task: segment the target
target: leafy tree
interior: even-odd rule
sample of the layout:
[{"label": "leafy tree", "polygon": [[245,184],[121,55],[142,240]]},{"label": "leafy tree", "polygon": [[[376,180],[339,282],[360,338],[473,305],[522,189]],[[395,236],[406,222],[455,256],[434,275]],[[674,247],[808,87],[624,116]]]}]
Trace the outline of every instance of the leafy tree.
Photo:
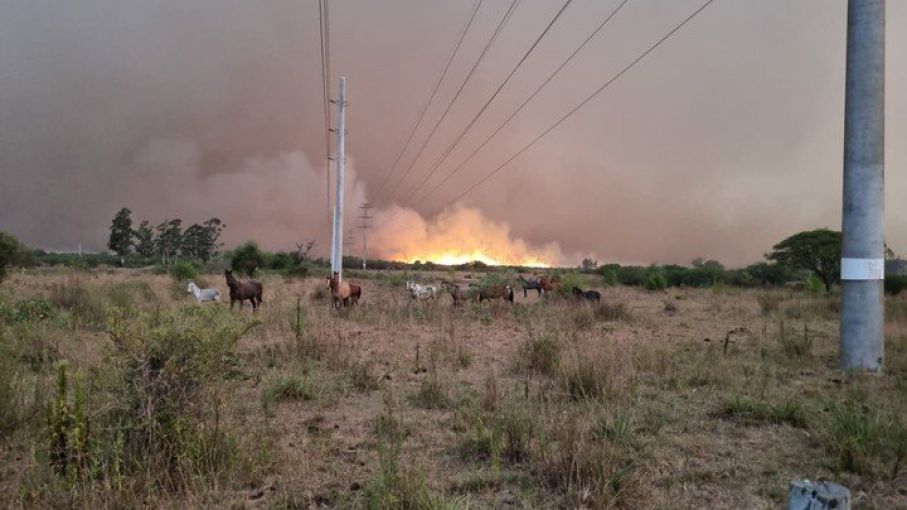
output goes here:
[{"label": "leafy tree", "polygon": [[110,229],[110,234],[108,242],[108,248],[115,252],[120,256],[124,256],[130,253],[132,245],[132,240],[133,232],[132,228],[131,211],[125,207],[118,211],[113,219]]},{"label": "leafy tree", "polygon": [[226,225],[218,218],[212,218],[200,225],[194,224],[186,229],[183,234],[181,247],[183,255],[193,258],[199,259],[206,262],[212,258],[223,244],[218,242],[223,229]]},{"label": "leafy tree", "polygon": [[26,247],[19,242],[15,237],[5,232],[0,232],[0,281],[6,276],[6,268],[10,266],[19,265],[25,265],[29,263],[30,255]]},{"label": "leafy tree", "polygon": [[589,258],[584,258],[581,263],[580,269],[584,272],[592,272],[599,266],[596,260]]},{"label": "leafy tree", "polygon": [[771,253],[765,255],[767,259],[791,268],[811,270],[821,281],[827,290],[840,279],[841,233],[827,229],[818,229],[798,233],[787,238],[774,246]]},{"label": "leafy tree", "polygon": [[265,266],[265,254],[262,252],[254,241],[248,241],[234,250],[231,259],[231,266],[233,270],[247,275],[252,276],[257,269]]},{"label": "leafy tree", "polygon": [[153,256],[155,252],[154,233],[147,220],[143,220],[137,229],[132,232],[135,249],[138,254],[144,257],[149,257]]},{"label": "leafy tree", "polygon": [[181,226],[182,220],[178,219],[166,220],[157,226],[156,229],[158,234],[155,243],[156,252],[161,258],[162,264],[172,263],[179,254],[182,246],[182,233]]}]

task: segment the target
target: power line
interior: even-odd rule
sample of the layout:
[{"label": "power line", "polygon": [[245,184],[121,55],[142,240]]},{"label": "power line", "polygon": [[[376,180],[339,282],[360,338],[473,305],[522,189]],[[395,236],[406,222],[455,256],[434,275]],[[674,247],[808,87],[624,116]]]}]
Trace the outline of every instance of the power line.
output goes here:
[{"label": "power line", "polygon": [[532,92],[506,120],[502,123],[477,147],[468,155],[466,159],[448,173],[444,178],[417,201],[413,205],[419,204],[434,193],[470,161],[479,152],[505,127],[534,99],[560,71],[570,63],[577,54],[599,33],[604,29],[615,16],[630,0],[623,0],[604,20],[594,31],[590,33],[582,43]]},{"label": "power line", "polygon": [[452,63],[461,45],[484,0],[477,0],[472,11],[465,24],[456,43],[452,49],[444,66],[442,71],[434,85],[427,100],[424,104],[407,138],[386,175],[376,195],[380,195],[383,191],[393,175],[402,157],[409,146],[429,107],[447,74]]},{"label": "power line", "polygon": [[384,196],[382,201],[390,200],[401,184],[406,178],[434,135],[440,125],[451,109],[453,105],[459,97],[468,82],[484,58],[503,28],[506,24],[520,0],[512,0],[510,5],[504,16],[497,26],[494,32],[470,70],[459,87],[457,91],[436,123],[406,170],[398,181],[394,185],[391,190]]},{"label": "power line", "polygon": [[571,110],[507,160],[454,199],[450,203],[456,202],[484,183],[517,157],[523,153],[597,96],[658,47],[715,1],[707,0],[706,2],[651,46],[643,53]]},{"label": "power line", "polygon": [[408,202],[437,170],[450,154],[459,144],[468,132],[511,79],[536,48],[573,0],[567,0],[541,33],[527,50],[508,75],[465,127],[429,169],[427,173],[423,178],[409,194],[403,203]]},{"label": "power line", "polygon": [[[433,215],[461,199],[483,184],[494,175],[556,128],[577,111],[587,104],[641,61],[714,2],[716,0],[708,0],[668,32],[639,56],[632,61],[619,72],[602,85],[535,138],[497,167],[471,186],[428,216]],[[416,225],[412,225],[401,230],[411,228]]]}]

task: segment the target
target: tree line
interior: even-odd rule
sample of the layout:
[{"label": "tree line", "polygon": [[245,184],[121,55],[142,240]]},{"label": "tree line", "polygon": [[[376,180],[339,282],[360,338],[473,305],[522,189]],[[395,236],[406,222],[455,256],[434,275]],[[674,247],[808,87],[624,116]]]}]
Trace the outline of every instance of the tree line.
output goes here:
[{"label": "tree line", "polygon": [[199,224],[192,224],[183,231],[181,218],[165,220],[153,228],[148,220],[141,221],[137,228],[133,228],[132,211],[124,207],[117,212],[112,220],[107,247],[121,257],[135,253],[143,257],[160,257],[162,264],[171,264],[179,258],[197,259],[206,262],[216,255],[218,250],[224,245],[218,240],[226,226],[217,216]]}]

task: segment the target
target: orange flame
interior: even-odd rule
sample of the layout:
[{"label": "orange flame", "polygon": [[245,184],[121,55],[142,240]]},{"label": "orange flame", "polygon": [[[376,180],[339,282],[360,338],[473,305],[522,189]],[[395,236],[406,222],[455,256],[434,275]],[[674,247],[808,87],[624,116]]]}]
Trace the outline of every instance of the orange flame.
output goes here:
[{"label": "orange flame", "polygon": [[393,215],[394,221],[380,229],[374,237],[379,256],[393,260],[432,262],[445,265],[455,265],[476,261],[491,265],[518,265],[532,267],[549,267],[558,264],[562,259],[560,248],[555,242],[540,248],[531,246],[524,240],[512,237],[509,225],[488,220],[479,209],[457,208],[444,212],[431,222],[427,222],[413,210],[384,211],[380,214]]}]

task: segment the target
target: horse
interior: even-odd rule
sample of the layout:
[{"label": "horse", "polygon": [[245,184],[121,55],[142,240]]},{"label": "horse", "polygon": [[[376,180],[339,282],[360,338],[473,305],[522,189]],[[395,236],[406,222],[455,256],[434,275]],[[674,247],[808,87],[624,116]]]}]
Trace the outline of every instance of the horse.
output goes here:
[{"label": "horse", "polygon": [[349,284],[350,290],[350,306],[355,306],[358,302],[361,297],[362,291],[361,287],[359,285],[352,283]]},{"label": "horse", "polygon": [[467,290],[460,287],[461,286],[445,280],[442,280],[441,284],[447,287],[453,300],[453,305],[458,308],[464,302],[471,299],[475,301],[479,296],[478,292],[470,286]]},{"label": "horse", "polygon": [[225,270],[226,283],[229,288],[230,300],[231,300],[230,309],[232,310],[235,302],[239,300],[242,309],[244,299],[251,302],[253,309],[253,313],[261,305],[262,301],[263,287],[261,283],[255,280],[237,280],[233,275],[231,270]]},{"label": "horse", "polygon": [[361,286],[341,280],[340,276],[338,272],[334,272],[332,276],[327,278],[329,287],[332,295],[332,306],[339,309],[341,306],[348,307],[355,305],[361,297]]},{"label": "horse", "polygon": [[514,299],[514,294],[513,289],[509,286],[495,285],[481,289],[479,293],[479,301],[481,302],[487,299],[502,299],[513,303]]},{"label": "horse", "polygon": [[601,293],[597,291],[593,290],[589,290],[585,291],[577,287],[573,287],[572,292],[575,298],[580,302],[584,301],[593,302],[597,303],[601,301]]},{"label": "horse", "polygon": [[528,279],[524,278],[522,274],[518,275],[519,282],[524,292],[524,298],[528,298],[528,290],[537,290],[539,298],[542,293],[542,288],[540,285],[539,278],[530,278]]},{"label": "horse", "polygon": [[540,290],[540,295],[559,289],[561,285],[561,283],[552,278],[550,278],[539,276],[538,280],[541,291]]},{"label": "horse", "polygon": [[193,294],[199,304],[206,301],[211,301],[220,302],[220,294],[219,290],[211,288],[201,289],[194,283],[196,282],[189,280],[186,293]]},{"label": "horse", "polygon": [[437,287],[433,285],[423,285],[415,283],[411,281],[406,281],[406,287],[409,291],[412,299],[435,299],[437,292]]}]

